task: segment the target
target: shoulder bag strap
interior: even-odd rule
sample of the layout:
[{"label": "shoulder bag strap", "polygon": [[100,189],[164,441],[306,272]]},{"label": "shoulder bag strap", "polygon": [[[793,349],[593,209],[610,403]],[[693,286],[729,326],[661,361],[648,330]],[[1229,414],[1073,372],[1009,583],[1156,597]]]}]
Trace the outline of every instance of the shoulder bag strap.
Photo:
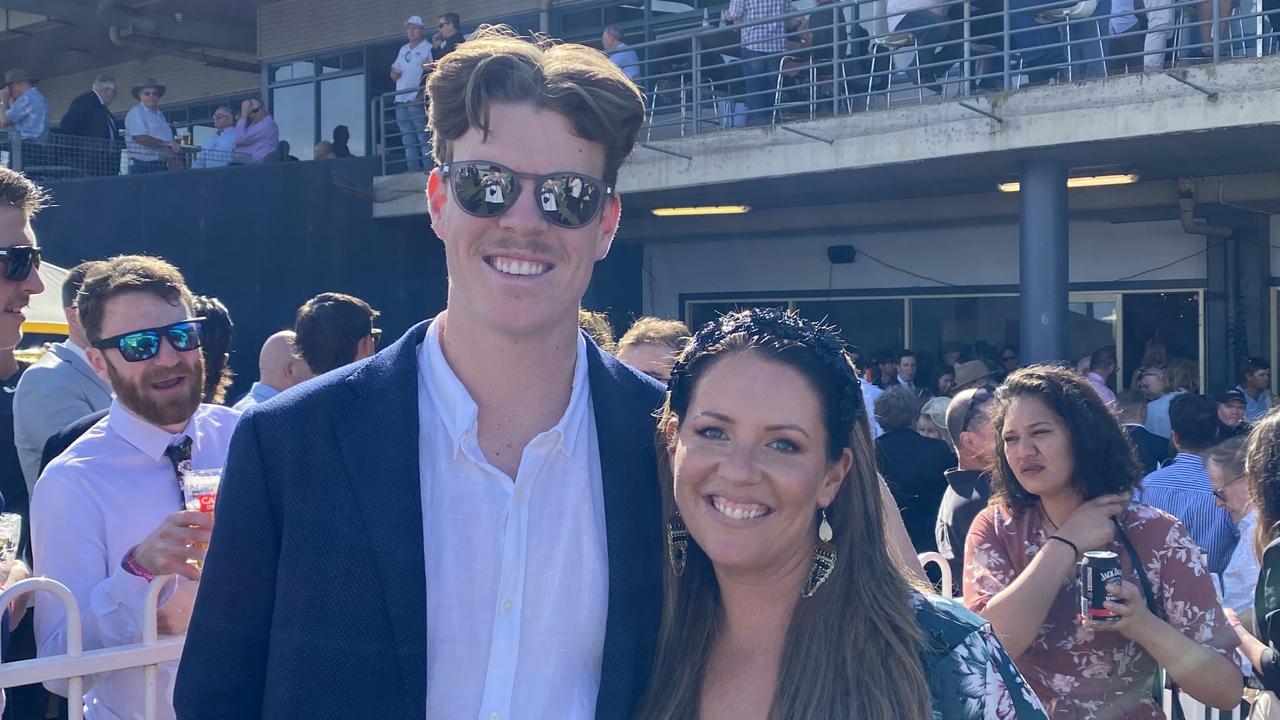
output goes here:
[{"label": "shoulder bag strap", "polygon": [[[1142,560],[1124,530],[1118,519],[1113,517],[1113,523],[1115,527],[1117,539],[1121,542],[1130,558],[1140,583],[1149,611],[1162,621],[1168,622],[1168,617],[1164,609],[1157,601],[1148,577],[1144,569]],[[1185,720],[1185,715],[1180,702],[1180,689],[1174,681],[1165,674],[1166,686],[1172,691],[1172,714],[1173,720]],[[1156,691],[1160,687],[1157,676]],[[1159,693],[1157,693],[1157,702],[1159,702]]]}]

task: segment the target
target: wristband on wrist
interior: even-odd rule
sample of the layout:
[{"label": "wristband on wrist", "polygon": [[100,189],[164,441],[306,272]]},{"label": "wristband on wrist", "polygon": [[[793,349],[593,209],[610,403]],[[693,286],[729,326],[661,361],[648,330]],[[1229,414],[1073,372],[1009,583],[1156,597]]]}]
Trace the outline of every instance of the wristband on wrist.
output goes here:
[{"label": "wristband on wrist", "polygon": [[1237,628],[1242,627],[1242,623],[1239,618],[1232,615],[1228,615],[1227,620],[1230,627]]},{"label": "wristband on wrist", "polygon": [[147,570],[138,563],[135,556],[137,546],[133,546],[125,555],[121,562],[121,567],[128,573],[142,578],[149,582],[155,578],[154,574]]},{"label": "wristband on wrist", "polygon": [[1072,550],[1077,559],[1081,556],[1079,549],[1074,543],[1058,535],[1052,535],[1047,538],[1048,541],[1057,541],[1066,545]]}]

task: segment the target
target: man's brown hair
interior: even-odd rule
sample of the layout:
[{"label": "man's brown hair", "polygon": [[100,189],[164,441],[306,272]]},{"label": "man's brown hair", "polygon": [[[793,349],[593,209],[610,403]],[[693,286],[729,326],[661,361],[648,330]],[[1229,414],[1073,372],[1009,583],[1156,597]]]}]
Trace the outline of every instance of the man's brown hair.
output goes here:
[{"label": "man's brown hair", "polygon": [[100,341],[106,302],[115,296],[132,292],[152,293],[174,306],[182,306],[190,310],[193,305],[193,297],[178,269],[162,259],[137,255],[123,255],[110,258],[89,271],[77,297],[78,313],[88,339],[92,342]]},{"label": "man's brown hair", "polygon": [[624,334],[617,344],[619,349],[641,344],[659,344],[664,345],[679,352],[693,335],[684,323],[677,320],[669,320],[655,317],[645,316],[637,319]]},{"label": "man's brown hair", "polygon": [[14,207],[20,210],[30,219],[49,204],[49,197],[45,190],[33,182],[20,172],[0,167],[0,207]]},{"label": "man's brown hair", "polygon": [[507,26],[483,26],[473,38],[437,62],[426,85],[430,111],[428,127],[433,136],[433,153],[437,164],[452,161],[452,143],[474,127],[486,137],[489,131],[489,114],[492,103],[526,103],[559,113],[571,121],[575,135],[585,140],[603,144],[605,152],[604,182],[615,185],[619,168],[633,148],[645,114],[641,91],[602,53],[587,46],[518,38]]},{"label": "man's brown hair", "polygon": [[373,333],[375,320],[380,314],[366,302],[355,296],[334,292],[325,292],[310,298],[297,311],[295,318],[295,331],[294,346],[313,373],[319,375],[355,361],[360,341]]}]

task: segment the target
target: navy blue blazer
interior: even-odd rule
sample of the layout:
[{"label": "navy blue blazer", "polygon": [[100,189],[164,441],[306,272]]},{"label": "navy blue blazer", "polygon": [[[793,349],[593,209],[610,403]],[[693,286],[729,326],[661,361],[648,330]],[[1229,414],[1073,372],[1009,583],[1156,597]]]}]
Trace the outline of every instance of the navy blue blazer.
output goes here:
[{"label": "navy blue blazer", "polygon": [[[394,718],[398,720],[425,720],[426,666],[425,579],[418,454],[417,351],[428,326],[423,322],[373,358],[336,370],[248,410],[233,435],[216,513],[215,528],[173,696],[178,719],[201,720]],[[644,690],[656,641],[661,601],[662,523],[656,471],[653,411],[661,400],[661,388],[588,342],[589,382],[597,428],[606,516],[609,592],[597,719],[629,719]]]}]

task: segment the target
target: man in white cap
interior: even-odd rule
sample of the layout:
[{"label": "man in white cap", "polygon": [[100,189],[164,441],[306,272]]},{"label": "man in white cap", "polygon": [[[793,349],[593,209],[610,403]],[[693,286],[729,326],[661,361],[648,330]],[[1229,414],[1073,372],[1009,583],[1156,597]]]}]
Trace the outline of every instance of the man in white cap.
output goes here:
[{"label": "man in white cap", "polygon": [[400,140],[405,152],[407,170],[422,172],[431,165],[424,159],[429,147],[426,135],[426,116],[423,101],[423,77],[426,64],[433,61],[431,44],[426,41],[426,28],[420,16],[414,15],[405,20],[405,29],[408,40],[400,49],[390,71],[390,76],[396,83],[396,88],[399,92],[396,96],[395,116],[401,135]]},{"label": "man in white cap", "polygon": [[126,114],[126,145],[130,159],[129,174],[166,171],[169,159],[180,156],[181,148],[166,117],[158,108],[159,101],[165,93],[165,86],[148,77],[132,88],[132,95],[140,102]]}]

